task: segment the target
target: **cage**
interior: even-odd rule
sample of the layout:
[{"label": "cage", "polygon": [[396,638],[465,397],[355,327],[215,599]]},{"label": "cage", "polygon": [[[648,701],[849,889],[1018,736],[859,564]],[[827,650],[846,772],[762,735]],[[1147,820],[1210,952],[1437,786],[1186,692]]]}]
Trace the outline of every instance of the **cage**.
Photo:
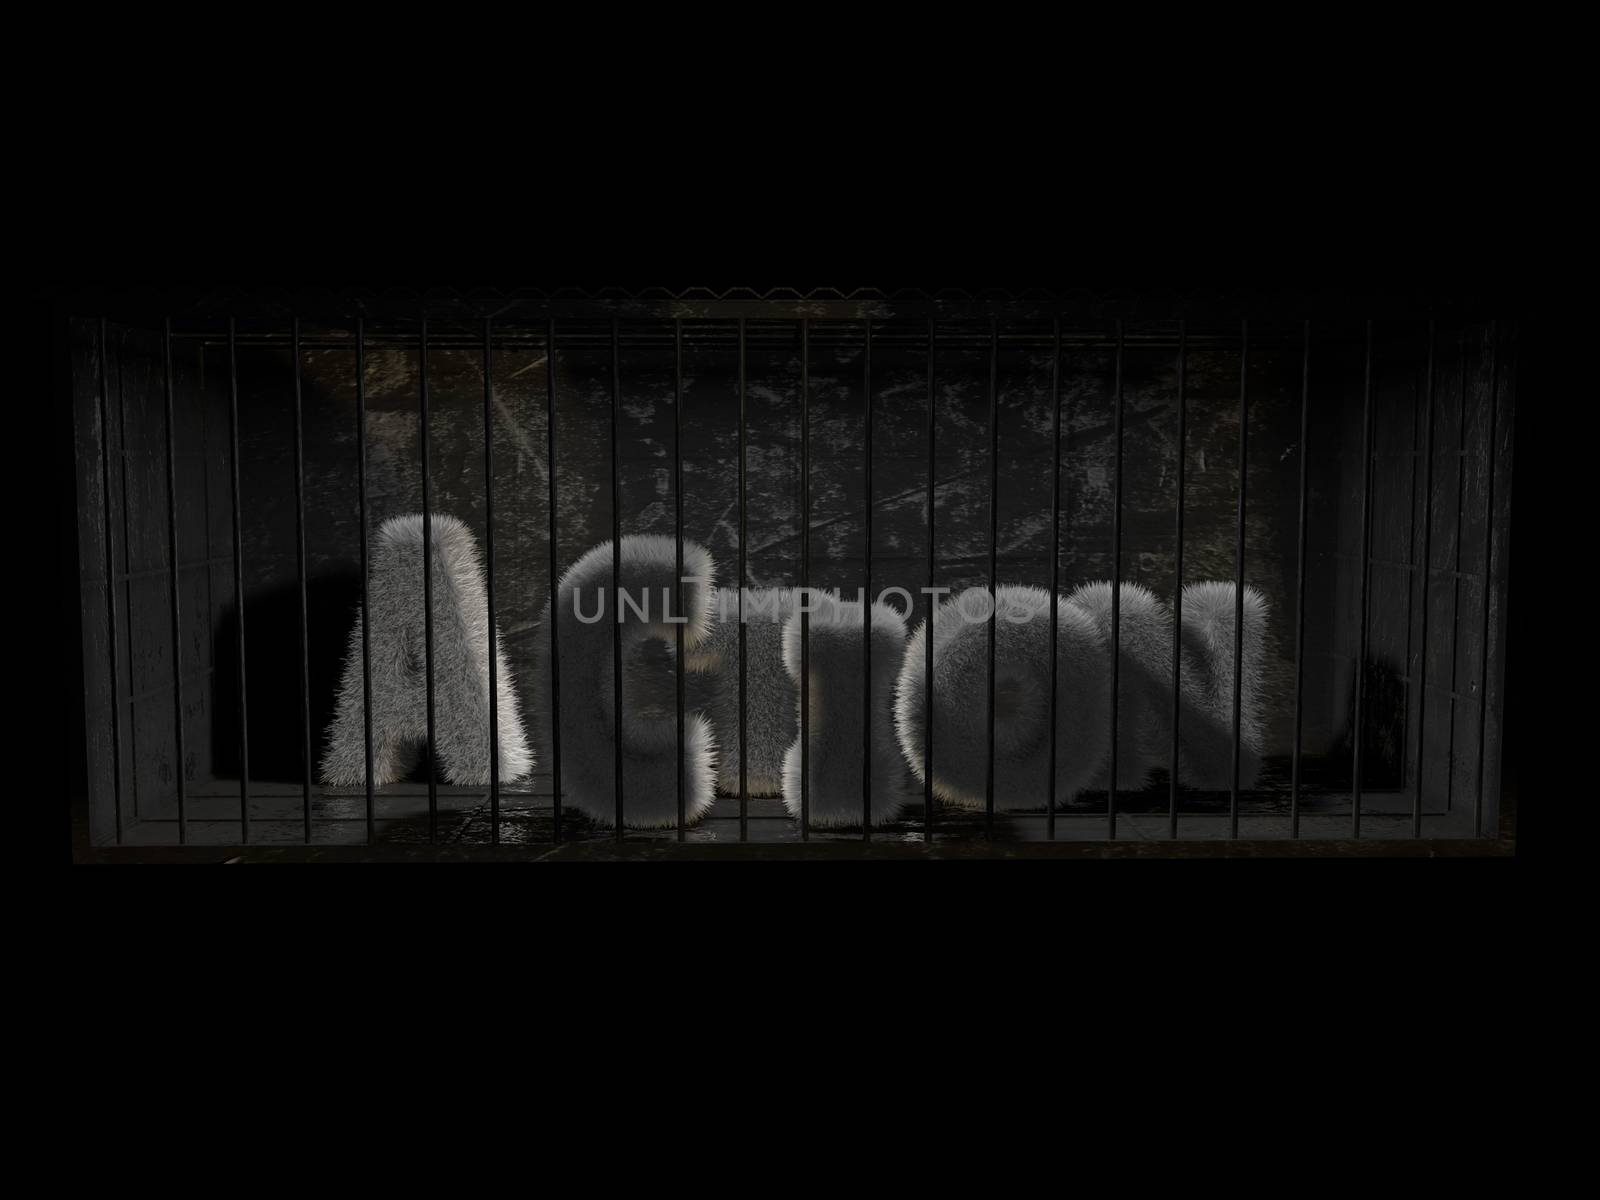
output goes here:
[{"label": "cage", "polygon": [[[301,294],[230,291],[84,302],[69,321],[90,840],[95,846],[531,847],[586,841],[958,845],[1499,839],[1506,580],[1518,326],[1513,316],[1449,301],[1373,304],[1302,297],[927,290],[646,289],[642,290]],[[899,643],[858,637],[851,668],[816,687],[861,715],[847,738],[813,742],[815,617],[792,616],[805,650],[796,679],[800,796],[750,784],[751,712],[779,671],[750,648],[746,622],[711,675],[670,627],[642,667],[611,620],[598,678],[571,678],[564,649],[582,632],[555,603],[560,578],[599,546],[616,594],[625,538],[666,538],[680,582],[686,546],[706,549],[722,587],[824,589],[886,598],[905,623]],[[1057,759],[1090,734],[1063,724],[1058,619],[1031,693],[996,668],[996,606],[978,629],[988,668],[954,681],[923,671],[924,711],[957,719],[987,752],[981,779],[959,803],[939,787],[940,737],[888,747],[872,659],[933,652],[914,633],[948,594],[1042,588],[1053,616],[1075,588],[1098,582],[1142,587],[1168,613],[1161,653],[1179,672],[1149,712],[1155,746],[1127,780],[1117,768],[1137,700],[1123,617],[1111,617],[1106,746],[1081,787],[1058,787]],[[422,569],[424,626],[412,666],[428,693],[425,744],[402,778],[379,780],[367,729],[364,780],[327,784],[322,775],[345,677],[370,685],[375,544],[385,520],[424,513],[423,545],[459,520],[481,555],[490,749],[486,782],[452,780],[440,752],[435,567]],[[1215,582],[1237,612],[1216,664],[1232,759],[1198,784],[1178,770],[1186,586]],[[644,710],[676,732],[667,793],[630,794],[623,745]],[[808,757],[860,746],[860,819],[817,820]],[[721,698],[734,706],[718,742],[725,766],[704,813],[686,800],[685,737]],[[1258,598],[1255,762],[1244,770],[1245,591]],[[1006,730],[1025,720],[1047,730],[1048,766],[1026,770],[1007,759]],[[503,723],[521,719],[535,760],[527,775],[503,779]],[[602,812],[571,798],[579,771],[607,796]],[[649,804],[672,816],[647,828],[628,818]]]}]

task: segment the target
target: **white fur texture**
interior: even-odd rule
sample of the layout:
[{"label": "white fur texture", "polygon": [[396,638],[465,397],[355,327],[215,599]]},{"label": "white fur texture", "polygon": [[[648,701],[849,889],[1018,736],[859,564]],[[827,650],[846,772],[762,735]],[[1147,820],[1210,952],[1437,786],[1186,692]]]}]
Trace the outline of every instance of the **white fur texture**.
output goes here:
[{"label": "white fur texture", "polygon": [[[484,582],[474,536],[462,521],[444,514],[431,515],[432,606],[434,635],[435,749],[440,777],[449,783],[482,785],[490,783],[489,696],[489,632]],[[404,778],[427,745],[422,514],[410,514],[385,521],[371,545],[369,599],[374,783],[384,785]],[[361,615],[357,610],[320,772],[324,784],[337,787],[363,786],[366,778]],[[496,677],[499,780],[504,784],[522,779],[534,764],[504,650],[497,637]]]},{"label": "white fur texture", "polygon": [[[1033,586],[1001,586],[995,590],[995,794],[997,807],[1039,808],[1049,769],[1049,644],[1050,592]],[[989,594],[986,588],[973,588],[946,599],[933,615],[934,675],[932,765],[935,795],[967,809],[985,806],[988,741],[987,719]],[[1109,652],[1091,617],[1065,600],[1058,605],[1057,758],[1057,796],[1064,801],[1092,783],[1109,747]],[[924,780],[927,621],[917,627],[907,645],[897,683],[896,730],[904,757],[919,780]]]},{"label": "white fur texture", "polygon": [[[836,593],[816,593],[808,624],[808,664],[802,664],[800,617],[794,615],[783,626],[782,651],[794,698],[796,735],[783,758],[783,798],[787,811],[797,818],[801,812],[801,751],[798,716],[802,667],[807,666],[809,708],[807,757],[809,822],[816,827],[859,826],[863,823],[864,644],[862,604],[841,600]],[[893,711],[894,687],[905,644],[905,619],[891,606],[877,602],[871,606],[871,824],[878,825],[895,819],[904,801],[904,767],[897,747]]]},{"label": "white fur texture", "polygon": [[[1233,582],[1202,582],[1184,587],[1181,606],[1184,708],[1180,718],[1181,757],[1180,778],[1205,790],[1231,789],[1233,674],[1236,592]],[[1264,743],[1263,687],[1269,603],[1258,590],[1248,585],[1244,589],[1240,700],[1240,787],[1253,786],[1259,774]]]},{"label": "white fur texture", "polygon": [[[1049,593],[1036,587],[997,588],[995,739],[995,797],[999,808],[1040,808],[1048,775]],[[987,741],[987,590],[978,587],[946,600],[934,614],[934,732],[932,752],[935,793],[946,801],[974,809],[985,804]],[[1111,584],[1101,581],[1080,587],[1058,603],[1056,797],[1063,802],[1107,783],[1110,740]],[[1234,585],[1202,582],[1183,591],[1179,780],[1205,789],[1231,786]],[[1168,607],[1140,584],[1124,583],[1119,598],[1118,789],[1142,788],[1152,769],[1171,763],[1172,615]],[[1251,787],[1259,774],[1263,719],[1260,709],[1267,607],[1261,593],[1247,587],[1242,655],[1240,784]],[[897,685],[896,728],[907,763],[922,780],[925,727],[925,622],[911,635]]]},{"label": "white fur texture", "polygon": [[[776,796],[782,793],[784,755],[798,734],[797,713],[798,687],[785,668],[783,658],[783,624],[796,610],[796,594],[789,588],[748,589],[745,604],[746,699],[745,727],[749,742],[745,765],[747,791],[750,796]],[[726,795],[739,795],[740,737],[739,595],[737,589],[723,588],[716,591],[709,634],[697,644],[691,668],[711,675],[706,707],[719,751],[718,791]]]},{"label": "white fur texture", "polygon": [[[674,538],[660,535],[634,535],[621,539],[620,586],[636,607],[622,606],[621,642],[624,677],[622,718],[624,825],[653,829],[677,824],[677,729],[675,703],[677,625],[666,621],[676,582]],[[614,623],[618,609],[612,593],[613,546],[609,540],[590,549],[563,576],[557,588],[561,756],[563,801],[604,826],[615,822]],[[712,804],[717,753],[712,724],[697,712],[685,716],[684,775],[686,821],[697,821]],[[684,631],[685,662],[710,630],[714,562],[705,547],[686,539],[684,547]],[[538,642],[536,689],[541,718],[535,724],[547,757],[550,752],[551,673],[549,623],[551,615],[548,603],[542,617],[543,633]],[[575,599],[586,618],[603,612],[601,619],[587,624],[575,616]],[[637,615],[648,597],[648,622]]]}]

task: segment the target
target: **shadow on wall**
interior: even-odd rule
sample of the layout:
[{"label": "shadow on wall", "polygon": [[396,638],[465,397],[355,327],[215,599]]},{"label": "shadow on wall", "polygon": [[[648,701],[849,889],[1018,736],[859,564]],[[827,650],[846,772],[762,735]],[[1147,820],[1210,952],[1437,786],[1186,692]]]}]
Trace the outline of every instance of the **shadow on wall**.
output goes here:
[{"label": "shadow on wall", "polygon": [[[1404,787],[1404,774],[1407,701],[1407,685],[1402,673],[1393,663],[1371,658],[1365,665],[1364,691],[1362,698],[1362,785],[1367,790],[1398,790]],[[1343,736],[1335,754],[1329,756],[1330,774],[1326,785],[1340,789],[1352,788],[1354,779],[1354,757],[1355,689],[1353,679],[1347,694]]]},{"label": "shadow on wall", "polygon": [[[249,770],[252,781],[298,783],[304,779],[299,588],[292,583],[257,590],[246,597],[245,620],[248,682]],[[339,568],[307,580],[309,699],[313,783],[326,731],[335,711],[337,688],[347,645],[360,605],[360,570]],[[235,607],[219,622],[214,636],[217,694],[212,720],[213,774],[221,779],[240,777],[238,689],[238,612]]]}]

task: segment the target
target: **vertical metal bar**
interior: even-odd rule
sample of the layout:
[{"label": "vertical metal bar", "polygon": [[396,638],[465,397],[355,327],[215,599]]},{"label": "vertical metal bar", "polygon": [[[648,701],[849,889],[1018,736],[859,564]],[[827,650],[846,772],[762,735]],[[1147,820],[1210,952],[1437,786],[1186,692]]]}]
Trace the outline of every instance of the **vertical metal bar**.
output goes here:
[{"label": "vertical metal bar", "polygon": [[1484,460],[1486,473],[1485,526],[1481,600],[1482,614],[1480,657],[1477,787],[1474,805],[1474,828],[1476,837],[1484,836],[1483,820],[1486,782],[1486,742],[1489,701],[1487,686],[1489,679],[1489,647],[1492,576],[1492,555],[1494,543],[1494,476],[1496,452],[1498,405],[1498,358],[1499,340],[1498,321],[1493,319],[1490,323],[1490,379],[1487,399],[1488,423]]},{"label": "vertical metal bar", "polygon": [[620,843],[624,838],[624,758],[622,714],[623,667],[621,641],[622,602],[621,597],[621,492],[619,448],[620,394],[619,318],[613,316],[611,324],[611,398],[610,433],[612,509],[612,560],[611,619],[613,638],[613,725],[615,807],[614,838]]},{"label": "vertical metal bar", "polygon": [[745,317],[738,318],[738,353],[739,459],[738,485],[739,533],[738,561],[739,669],[739,833],[741,843],[748,839],[747,733],[747,670],[746,631],[744,619],[744,598],[747,568],[747,476],[746,357],[746,336]]},{"label": "vertical metal bar", "polygon": [[493,423],[493,362],[491,317],[483,320],[483,403],[485,466],[486,614],[489,642],[488,665],[488,692],[491,835],[491,844],[498,844],[500,839],[499,748],[498,715],[498,642],[495,601],[495,575]]},{"label": "vertical metal bar", "polygon": [[863,841],[871,839],[871,766],[873,703],[871,668],[872,507],[873,503],[872,476],[872,438],[873,416],[871,363],[872,343],[872,327],[870,317],[865,322],[864,365],[864,538],[863,671]]},{"label": "vertical metal bar", "polygon": [[292,321],[292,355],[294,395],[296,537],[297,579],[299,611],[301,699],[303,839],[307,845],[312,841],[311,794],[312,778],[309,661],[309,617],[308,612],[305,513],[305,487],[302,370],[300,347],[300,321],[296,316]]},{"label": "vertical metal bar", "polygon": [[367,427],[365,381],[365,341],[364,318],[358,318],[356,326],[356,399],[357,414],[359,515],[361,531],[360,547],[362,645],[363,729],[365,764],[365,803],[366,835],[368,844],[375,842],[375,785],[373,761],[373,741],[369,575],[370,566],[367,469]]},{"label": "vertical metal bar", "polygon": [[1428,636],[1429,632],[1433,502],[1433,457],[1436,329],[1434,320],[1430,318],[1427,328],[1427,350],[1425,383],[1424,486],[1423,541],[1421,555],[1422,586],[1420,644],[1421,650],[1418,674],[1418,723],[1415,794],[1413,798],[1412,831],[1414,839],[1422,837],[1422,810],[1424,775],[1425,724],[1427,705]]},{"label": "vertical metal bar", "polygon": [[[210,457],[213,444],[209,424],[210,397],[206,379],[207,359],[205,342],[197,340],[194,349],[198,379],[199,405],[198,419],[200,442],[205,459],[201,472],[200,505],[203,513],[206,533],[202,543],[207,561],[204,571],[205,588],[204,609],[208,632],[214,632],[214,619],[216,594],[210,562],[212,558],[212,489],[210,475]],[[208,674],[214,677],[215,660]]]},{"label": "vertical metal bar", "polygon": [[[130,494],[129,465],[130,456],[127,440],[128,422],[122,360],[120,353],[118,363],[118,394],[119,442],[117,456],[123,501],[121,505],[123,589],[124,611],[131,614],[133,610],[132,543],[131,528],[132,518],[127,498]],[[131,771],[127,780],[130,794],[128,808],[136,820],[139,812],[139,783],[137,768]],[[138,721],[131,721],[127,730],[129,763],[138,764]],[[131,717],[133,702],[131,635],[130,637],[130,675],[128,704]],[[127,337],[125,333],[121,339],[122,347],[127,347]]]},{"label": "vertical metal bar", "polygon": [[1182,626],[1184,571],[1184,529],[1186,474],[1187,401],[1186,390],[1187,346],[1187,321],[1180,319],[1177,370],[1177,446],[1175,546],[1175,576],[1173,613],[1171,745],[1169,791],[1168,837],[1174,840],[1178,837],[1178,813],[1180,782],[1180,729],[1182,686]]},{"label": "vertical metal bar", "polygon": [[163,369],[165,416],[165,440],[168,508],[169,584],[171,591],[171,622],[174,686],[175,742],[176,756],[175,770],[180,845],[187,841],[186,760],[184,737],[184,720],[180,593],[177,534],[177,509],[174,434],[174,408],[171,357],[171,318],[163,318]]},{"label": "vertical metal bar", "polygon": [[990,468],[989,491],[989,570],[988,587],[991,610],[987,622],[987,672],[985,822],[986,836],[992,838],[994,826],[995,775],[994,736],[995,725],[998,513],[997,509],[998,479],[998,320],[991,316],[989,377]]},{"label": "vertical metal bar", "polygon": [[1457,493],[1455,549],[1452,579],[1451,667],[1450,675],[1449,726],[1446,759],[1446,813],[1453,811],[1455,767],[1455,740],[1460,632],[1460,587],[1465,499],[1466,426],[1467,406],[1467,332],[1464,326],[1460,333],[1459,360],[1460,392],[1458,410],[1458,441],[1456,457]]},{"label": "vertical metal bar", "polygon": [[236,320],[230,316],[228,338],[230,414],[230,489],[232,509],[232,552],[236,610],[238,690],[236,696],[239,726],[241,842],[248,845],[249,835],[249,764],[245,600],[242,554],[242,511],[239,456],[238,379],[236,349]]},{"label": "vertical metal bar", "polygon": [[1362,782],[1361,777],[1364,737],[1363,714],[1367,650],[1370,541],[1370,497],[1372,482],[1372,455],[1371,440],[1372,422],[1373,322],[1369,319],[1366,324],[1366,339],[1363,395],[1362,476],[1363,482],[1361,527],[1362,533],[1358,640],[1355,686],[1352,798],[1352,839],[1360,836]]},{"label": "vertical metal bar", "polygon": [[1239,432],[1239,474],[1235,558],[1235,617],[1232,689],[1232,754],[1230,788],[1230,838],[1237,840],[1239,825],[1239,798],[1241,765],[1242,655],[1244,607],[1244,566],[1246,542],[1248,420],[1248,381],[1249,347],[1248,320],[1241,321],[1241,354]]},{"label": "vertical metal bar", "polygon": [[1052,501],[1051,524],[1051,621],[1049,634],[1050,656],[1049,745],[1047,791],[1047,839],[1054,841],[1056,832],[1058,673],[1058,640],[1060,565],[1059,545],[1061,497],[1061,420],[1060,373],[1062,348],[1060,318],[1053,319],[1052,390]]},{"label": "vertical metal bar", "polygon": [[[108,623],[111,759],[115,843],[121,845],[123,838],[120,731],[122,698],[120,694],[116,611],[116,574],[114,558],[111,491],[108,363],[106,350],[108,335],[107,320],[100,318],[98,335],[99,400],[107,619]],[[237,522],[237,497],[234,516]],[[232,323],[230,319],[230,351]]]},{"label": "vertical metal bar", "polygon": [[1309,436],[1309,398],[1311,321],[1304,321],[1300,434],[1300,472],[1298,492],[1295,660],[1294,732],[1290,804],[1290,839],[1299,838],[1303,718],[1306,580],[1308,552],[1307,539]]},{"label": "vertical metal bar", "polygon": [[937,598],[934,592],[936,563],[935,534],[936,428],[936,319],[928,318],[927,412],[927,590],[925,594],[924,685],[924,722],[925,730],[923,755],[924,805],[924,840],[929,843],[933,840],[934,798],[932,759],[933,730],[934,618]]},{"label": "vertical metal bar", "polygon": [[419,373],[420,397],[420,433],[422,480],[423,538],[424,623],[429,820],[429,840],[432,845],[437,839],[436,711],[432,598],[431,481],[430,420],[428,383],[427,316],[421,317]]},{"label": "vertical metal bar", "polygon": [[[1405,613],[1402,727],[1409,728],[1411,698],[1415,691],[1417,673],[1413,668],[1413,615],[1416,611],[1415,600],[1418,555],[1415,532],[1416,494],[1418,483],[1418,428],[1422,418],[1415,384],[1412,388],[1413,403],[1411,417],[1411,443],[1407,462],[1408,488],[1406,515],[1406,540],[1404,553],[1406,598]],[[1402,732],[1398,747],[1400,785],[1403,792],[1412,774],[1412,761],[1410,741]]]},{"label": "vertical metal bar", "polygon": [[[683,387],[682,354],[682,321],[680,317],[674,320],[674,438],[673,442],[675,519],[675,617],[681,623],[686,617],[683,585],[684,563],[683,519],[682,424]],[[686,694],[684,656],[684,626],[679,622],[675,627],[677,806],[677,841],[686,841],[686,796],[684,759]]]},{"label": "vertical metal bar", "polygon": [[556,472],[556,347],[554,318],[549,318],[546,331],[547,411],[547,459],[549,546],[549,617],[551,706],[550,706],[553,809],[552,841],[559,843],[561,836],[561,760],[559,670],[560,647],[558,614],[559,580],[558,514]]},{"label": "vertical metal bar", "polygon": [[809,841],[809,615],[810,593],[810,460],[809,437],[809,318],[801,318],[801,479],[802,501],[801,552],[801,577],[802,599],[800,617],[802,669],[800,715],[801,762],[800,828],[802,841]]},{"label": "vertical metal bar", "polygon": [[1111,703],[1108,796],[1108,838],[1115,841],[1117,822],[1117,783],[1119,767],[1120,650],[1121,527],[1124,426],[1123,369],[1124,349],[1124,325],[1120,317],[1116,323],[1115,379],[1114,388],[1114,451],[1112,527],[1113,531],[1111,606]]}]

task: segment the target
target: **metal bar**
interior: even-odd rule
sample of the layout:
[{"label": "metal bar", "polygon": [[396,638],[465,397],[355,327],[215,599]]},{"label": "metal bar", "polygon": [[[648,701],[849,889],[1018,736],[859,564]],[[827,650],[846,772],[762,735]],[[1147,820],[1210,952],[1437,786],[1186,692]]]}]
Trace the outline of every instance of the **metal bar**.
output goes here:
[{"label": "metal bar", "polygon": [[677,841],[686,840],[686,796],[684,759],[686,692],[684,630],[683,622],[686,618],[683,585],[684,562],[683,514],[682,429],[683,379],[682,362],[682,320],[674,319],[674,430],[673,453],[675,517],[675,595],[676,599],[675,656],[677,775]]},{"label": "metal bar", "polygon": [[1059,539],[1060,535],[1061,481],[1061,403],[1060,392],[1061,340],[1060,321],[1058,317],[1053,320],[1053,345],[1051,388],[1052,404],[1052,448],[1051,575],[1051,621],[1049,635],[1050,654],[1049,741],[1047,792],[1047,840],[1055,840],[1056,830],[1058,671],[1058,637],[1060,570]]},{"label": "metal bar", "polygon": [[924,685],[924,737],[923,760],[924,800],[924,841],[932,842],[934,819],[934,790],[932,764],[933,727],[934,619],[937,598],[934,592],[936,563],[935,528],[936,434],[936,320],[928,317],[927,420],[927,590],[925,594]]},{"label": "metal bar", "polygon": [[551,706],[550,711],[551,733],[553,812],[552,841],[559,843],[561,838],[561,762],[559,668],[559,579],[558,516],[556,470],[556,357],[555,322],[552,317],[546,325],[547,418],[547,461],[549,544],[549,621]]},{"label": "metal bar", "polygon": [[871,766],[873,703],[871,670],[872,504],[872,434],[873,418],[871,365],[872,327],[870,318],[865,322],[864,367],[864,573],[865,580],[863,611],[863,761],[862,768],[863,790],[863,841],[871,841]]},{"label": "metal bar", "polygon": [[1460,336],[1459,359],[1460,392],[1458,418],[1456,535],[1452,606],[1449,732],[1446,757],[1447,773],[1445,812],[1451,812],[1454,801],[1456,705],[1458,694],[1458,669],[1460,629],[1460,590],[1465,500],[1467,390],[1467,330],[1463,328]]},{"label": "metal bar", "polygon": [[493,446],[493,367],[492,320],[486,316],[483,321],[483,403],[485,467],[486,613],[488,629],[488,690],[491,844],[499,844],[500,837],[499,747],[498,716],[498,642],[495,600],[495,553],[493,485],[494,477]]},{"label": "metal bar", "polygon": [[1363,714],[1367,649],[1370,539],[1370,497],[1372,482],[1372,463],[1371,448],[1372,426],[1373,324],[1369,318],[1366,324],[1366,339],[1363,394],[1363,434],[1362,551],[1353,730],[1352,821],[1351,838],[1359,838],[1361,817],[1361,776],[1364,737]]},{"label": "metal bar", "polygon": [[168,513],[168,527],[171,605],[171,624],[174,684],[175,745],[176,754],[175,771],[180,845],[185,843],[187,834],[186,787],[186,757],[184,739],[184,711],[182,681],[181,611],[178,573],[176,476],[174,453],[174,407],[171,356],[171,320],[164,317],[163,356],[163,377],[165,412],[165,437]]},{"label": "metal bar", "polygon": [[809,380],[809,319],[803,317],[800,322],[801,344],[801,481],[802,499],[800,628],[802,669],[800,707],[801,782],[800,789],[800,830],[802,841],[809,841],[809,637],[811,505],[810,497]]},{"label": "metal bar", "polygon": [[[111,491],[108,360],[106,351],[108,335],[107,320],[101,317],[98,332],[99,405],[104,536],[105,582],[108,626],[112,789],[115,843],[121,845],[123,838],[121,783],[120,714],[116,609],[116,592]],[[237,521],[237,499],[235,499],[235,517]]]},{"label": "metal bar", "polygon": [[1232,756],[1230,786],[1230,838],[1237,841],[1239,825],[1239,799],[1241,764],[1242,660],[1244,597],[1244,566],[1246,543],[1248,418],[1248,386],[1249,340],[1248,319],[1241,322],[1241,357],[1239,425],[1239,475],[1235,559],[1235,617],[1232,689]]},{"label": "metal bar", "polygon": [[1177,447],[1175,547],[1175,575],[1173,612],[1171,745],[1169,791],[1169,840],[1178,838],[1178,814],[1180,783],[1180,729],[1182,682],[1182,624],[1184,572],[1184,523],[1185,511],[1187,408],[1186,385],[1187,350],[1187,321],[1180,319],[1177,370]]},{"label": "metal bar", "polygon": [[[1417,556],[1415,537],[1416,493],[1418,482],[1418,428],[1422,418],[1418,403],[1417,390],[1414,383],[1412,387],[1411,439],[1405,462],[1409,492],[1406,511],[1406,542],[1402,557],[1414,560]],[[1405,609],[1405,642],[1403,660],[1403,683],[1402,725],[1406,727],[1410,718],[1410,707],[1413,690],[1411,682],[1413,675],[1413,615],[1415,611],[1416,577],[1420,570],[1413,564],[1405,569],[1406,604]],[[1409,739],[1402,734],[1399,740],[1400,783],[1403,791],[1411,775],[1411,749]]]},{"label": "metal bar", "polygon": [[[130,694],[133,688],[131,618],[133,606],[131,536],[132,517],[127,499],[130,493],[127,441],[127,413],[122,358],[119,352],[117,368],[119,454],[118,459],[123,501],[121,505],[123,588],[124,611],[130,614]],[[139,742],[138,724],[132,711],[133,701],[130,697],[129,708],[128,738],[130,762],[135,765],[128,778],[130,810],[136,820],[139,812],[138,748]],[[127,336],[124,332],[121,345],[126,348]]]},{"label": "metal bar", "polygon": [[1496,450],[1498,405],[1498,358],[1499,340],[1498,321],[1491,319],[1489,332],[1490,346],[1490,379],[1487,399],[1488,423],[1485,456],[1486,484],[1482,606],[1482,639],[1480,645],[1480,668],[1477,788],[1474,805],[1474,829],[1477,836],[1482,838],[1486,779],[1487,719],[1490,705],[1488,692],[1490,616],[1493,578],[1492,557],[1494,542],[1494,477]]},{"label": "metal bar", "polygon": [[1426,414],[1424,440],[1424,499],[1422,561],[1422,585],[1418,706],[1418,727],[1416,761],[1416,788],[1413,801],[1412,830],[1414,838],[1422,837],[1422,814],[1424,771],[1425,723],[1427,708],[1427,680],[1430,603],[1433,497],[1433,457],[1436,329],[1434,320],[1430,319],[1427,328],[1427,346],[1425,396]]},{"label": "metal bar", "polygon": [[623,670],[621,640],[621,493],[619,443],[620,408],[620,371],[619,318],[613,317],[611,323],[611,394],[610,439],[612,507],[612,558],[611,619],[613,639],[613,727],[615,811],[614,838],[620,843],[624,837],[624,757],[622,715]]},{"label": "metal bar", "polygon": [[747,519],[747,493],[746,336],[745,317],[738,318],[738,360],[739,448],[738,497],[739,519],[738,575],[739,657],[739,818],[740,842],[746,841],[748,837],[747,734],[747,670],[746,631],[744,619],[744,594],[746,585]]},{"label": "metal bar", "polygon": [[988,584],[990,607],[987,623],[987,721],[985,811],[985,832],[987,837],[993,838],[994,822],[995,781],[994,750],[996,650],[998,519],[997,503],[998,487],[998,349],[999,343],[997,318],[990,318],[989,402],[990,448],[989,525],[989,575]]},{"label": "metal bar", "polygon": [[309,659],[309,619],[307,595],[307,570],[305,512],[305,481],[302,370],[300,343],[300,320],[296,316],[292,321],[292,357],[294,392],[296,539],[297,582],[299,611],[301,700],[303,838],[307,845],[312,841],[311,791],[312,783]]},{"label": "metal bar", "polygon": [[1290,839],[1299,838],[1302,757],[1307,553],[1309,398],[1311,335],[1311,322],[1307,319],[1304,324],[1300,434],[1300,471],[1298,489],[1295,659],[1294,734],[1292,757],[1290,806]]},{"label": "metal bar", "polygon": [[432,606],[431,473],[430,420],[428,385],[428,362],[427,319],[424,315],[422,319],[419,347],[419,400],[423,519],[423,557],[426,713],[428,760],[429,837],[430,845],[437,840],[436,708],[434,665],[434,639]]},{"label": "metal bar", "polygon": [[365,775],[365,810],[367,843],[371,844],[376,841],[375,820],[375,786],[373,756],[372,690],[371,683],[369,505],[367,470],[367,428],[365,382],[365,335],[364,318],[358,318],[356,329],[356,388],[358,463],[358,495],[360,528],[363,720]]},{"label": "metal bar", "polygon": [[1115,841],[1117,822],[1117,782],[1119,765],[1120,655],[1121,521],[1123,470],[1124,410],[1123,383],[1124,329],[1122,319],[1116,321],[1114,404],[1114,448],[1112,531],[1111,639],[1111,701],[1108,797],[1108,838]]},{"label": "metal bar", "polygon": [[249,843],[249,763],[245,597],[242,557],[242,508],[239,457],[238,379],[234,319],[230,317],[228,346],[230,413],[230,477],[233,581],[235,589],[238,684],[236,699],[239,725],[241,844]]}]

